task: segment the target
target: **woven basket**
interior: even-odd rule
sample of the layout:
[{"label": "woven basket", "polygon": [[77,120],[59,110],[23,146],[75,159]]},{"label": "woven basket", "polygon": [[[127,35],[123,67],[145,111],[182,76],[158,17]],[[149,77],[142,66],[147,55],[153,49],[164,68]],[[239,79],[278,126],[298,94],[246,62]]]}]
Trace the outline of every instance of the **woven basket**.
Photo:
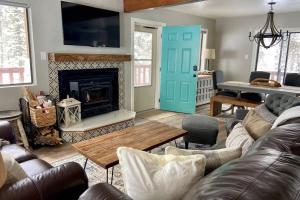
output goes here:
[{"label": "woven basket", "polygon": [[55,124],[56,122],[56,110],[55,106],[53,106],[48,108],[38,109],[30,108],[30,111],[31,121],[35,126],[39,128],[44,127],[51,126]]}]

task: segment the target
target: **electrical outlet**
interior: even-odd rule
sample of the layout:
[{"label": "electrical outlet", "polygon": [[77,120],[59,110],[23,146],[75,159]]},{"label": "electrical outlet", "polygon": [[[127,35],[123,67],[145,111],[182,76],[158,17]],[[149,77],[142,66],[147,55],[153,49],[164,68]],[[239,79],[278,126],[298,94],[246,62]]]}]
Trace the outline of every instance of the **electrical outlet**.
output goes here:
[{"label": "electrical outlet", "polygon": [[40,52],[40,56],[42,61],[46,61],[47,59],[47,53],[45,52]]}]

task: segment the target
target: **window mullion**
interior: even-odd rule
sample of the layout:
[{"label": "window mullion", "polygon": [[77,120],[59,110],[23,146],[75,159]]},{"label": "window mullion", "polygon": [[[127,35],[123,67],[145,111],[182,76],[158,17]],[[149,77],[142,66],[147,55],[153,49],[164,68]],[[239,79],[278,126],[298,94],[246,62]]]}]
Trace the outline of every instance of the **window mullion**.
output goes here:
[{"label": "window mullion", "polygon": [[286,73],[288,72],[286,72],[287,68],[289,54],[289,50],[290,44],[291,32],[288,37],[288,41],[286,55],[285,66],[283,78],[283,82],[285,82]]},{"label": "window mullion", "polygon": [[283,49],[283,41],[284,43],[283,39],[280,44],[281,45],[280,48],[280,52],[278,65],[277,76],[277,81],[281,80],[280,79],[279,76],[280,78],[281,66],[282,53]]}]

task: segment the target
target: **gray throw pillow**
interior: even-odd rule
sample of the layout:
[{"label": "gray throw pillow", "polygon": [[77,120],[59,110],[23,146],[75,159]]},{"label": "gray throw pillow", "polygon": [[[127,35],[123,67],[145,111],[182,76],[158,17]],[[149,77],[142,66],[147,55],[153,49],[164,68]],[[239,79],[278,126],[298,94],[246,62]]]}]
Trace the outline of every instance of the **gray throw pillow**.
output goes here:
[{"label": "gray throw pillow", "polygon": [[170,154],[175,155],[184,155],[184,156],[201,154],[205,156],[206,158],[206,163],[205,170],[206,174],[218,168],[224,164],[230,161],[241,157],[242,153],[242,148],[240,147],[226,148],[214,150],[188,150],[176,148],[176,147],[175,147],[170,146],[166,147],[165,152],[166,155]]},{"label": "gray throw pillow", "polygon": [[266,104],[264,104],[257,106],[255,109],[256,113],[260,116],[265,120],[270,123],[273,124],[278,117],[276,115],[269,111],[269,109],[264,105]]}]

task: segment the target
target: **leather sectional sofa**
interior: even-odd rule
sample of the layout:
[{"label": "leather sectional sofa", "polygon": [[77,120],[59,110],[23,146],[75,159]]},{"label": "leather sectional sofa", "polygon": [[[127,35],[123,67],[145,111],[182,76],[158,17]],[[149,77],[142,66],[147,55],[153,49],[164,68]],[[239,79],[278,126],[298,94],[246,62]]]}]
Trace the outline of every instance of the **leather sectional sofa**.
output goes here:
[{"label": "leather sectional sofa", "polygon": [[[222,166],[198,181],[187,193],[183,199],[186,200],[293,200],[300,199],[300,123],[293,123],[292,121],[282,126],[271,131],[257,141],[250,151],[243,157],[230,162]],[[109,185],[97,191],[101,194],[96,199],[120,199],[118,200],[128,199],[128,197],[120,192],[116,195],[117,190]],[[89,196],[83,193],[82,198],[91,200],[95,198]],[[114,195],[114,198],[110,198],[110,195]]]}]

